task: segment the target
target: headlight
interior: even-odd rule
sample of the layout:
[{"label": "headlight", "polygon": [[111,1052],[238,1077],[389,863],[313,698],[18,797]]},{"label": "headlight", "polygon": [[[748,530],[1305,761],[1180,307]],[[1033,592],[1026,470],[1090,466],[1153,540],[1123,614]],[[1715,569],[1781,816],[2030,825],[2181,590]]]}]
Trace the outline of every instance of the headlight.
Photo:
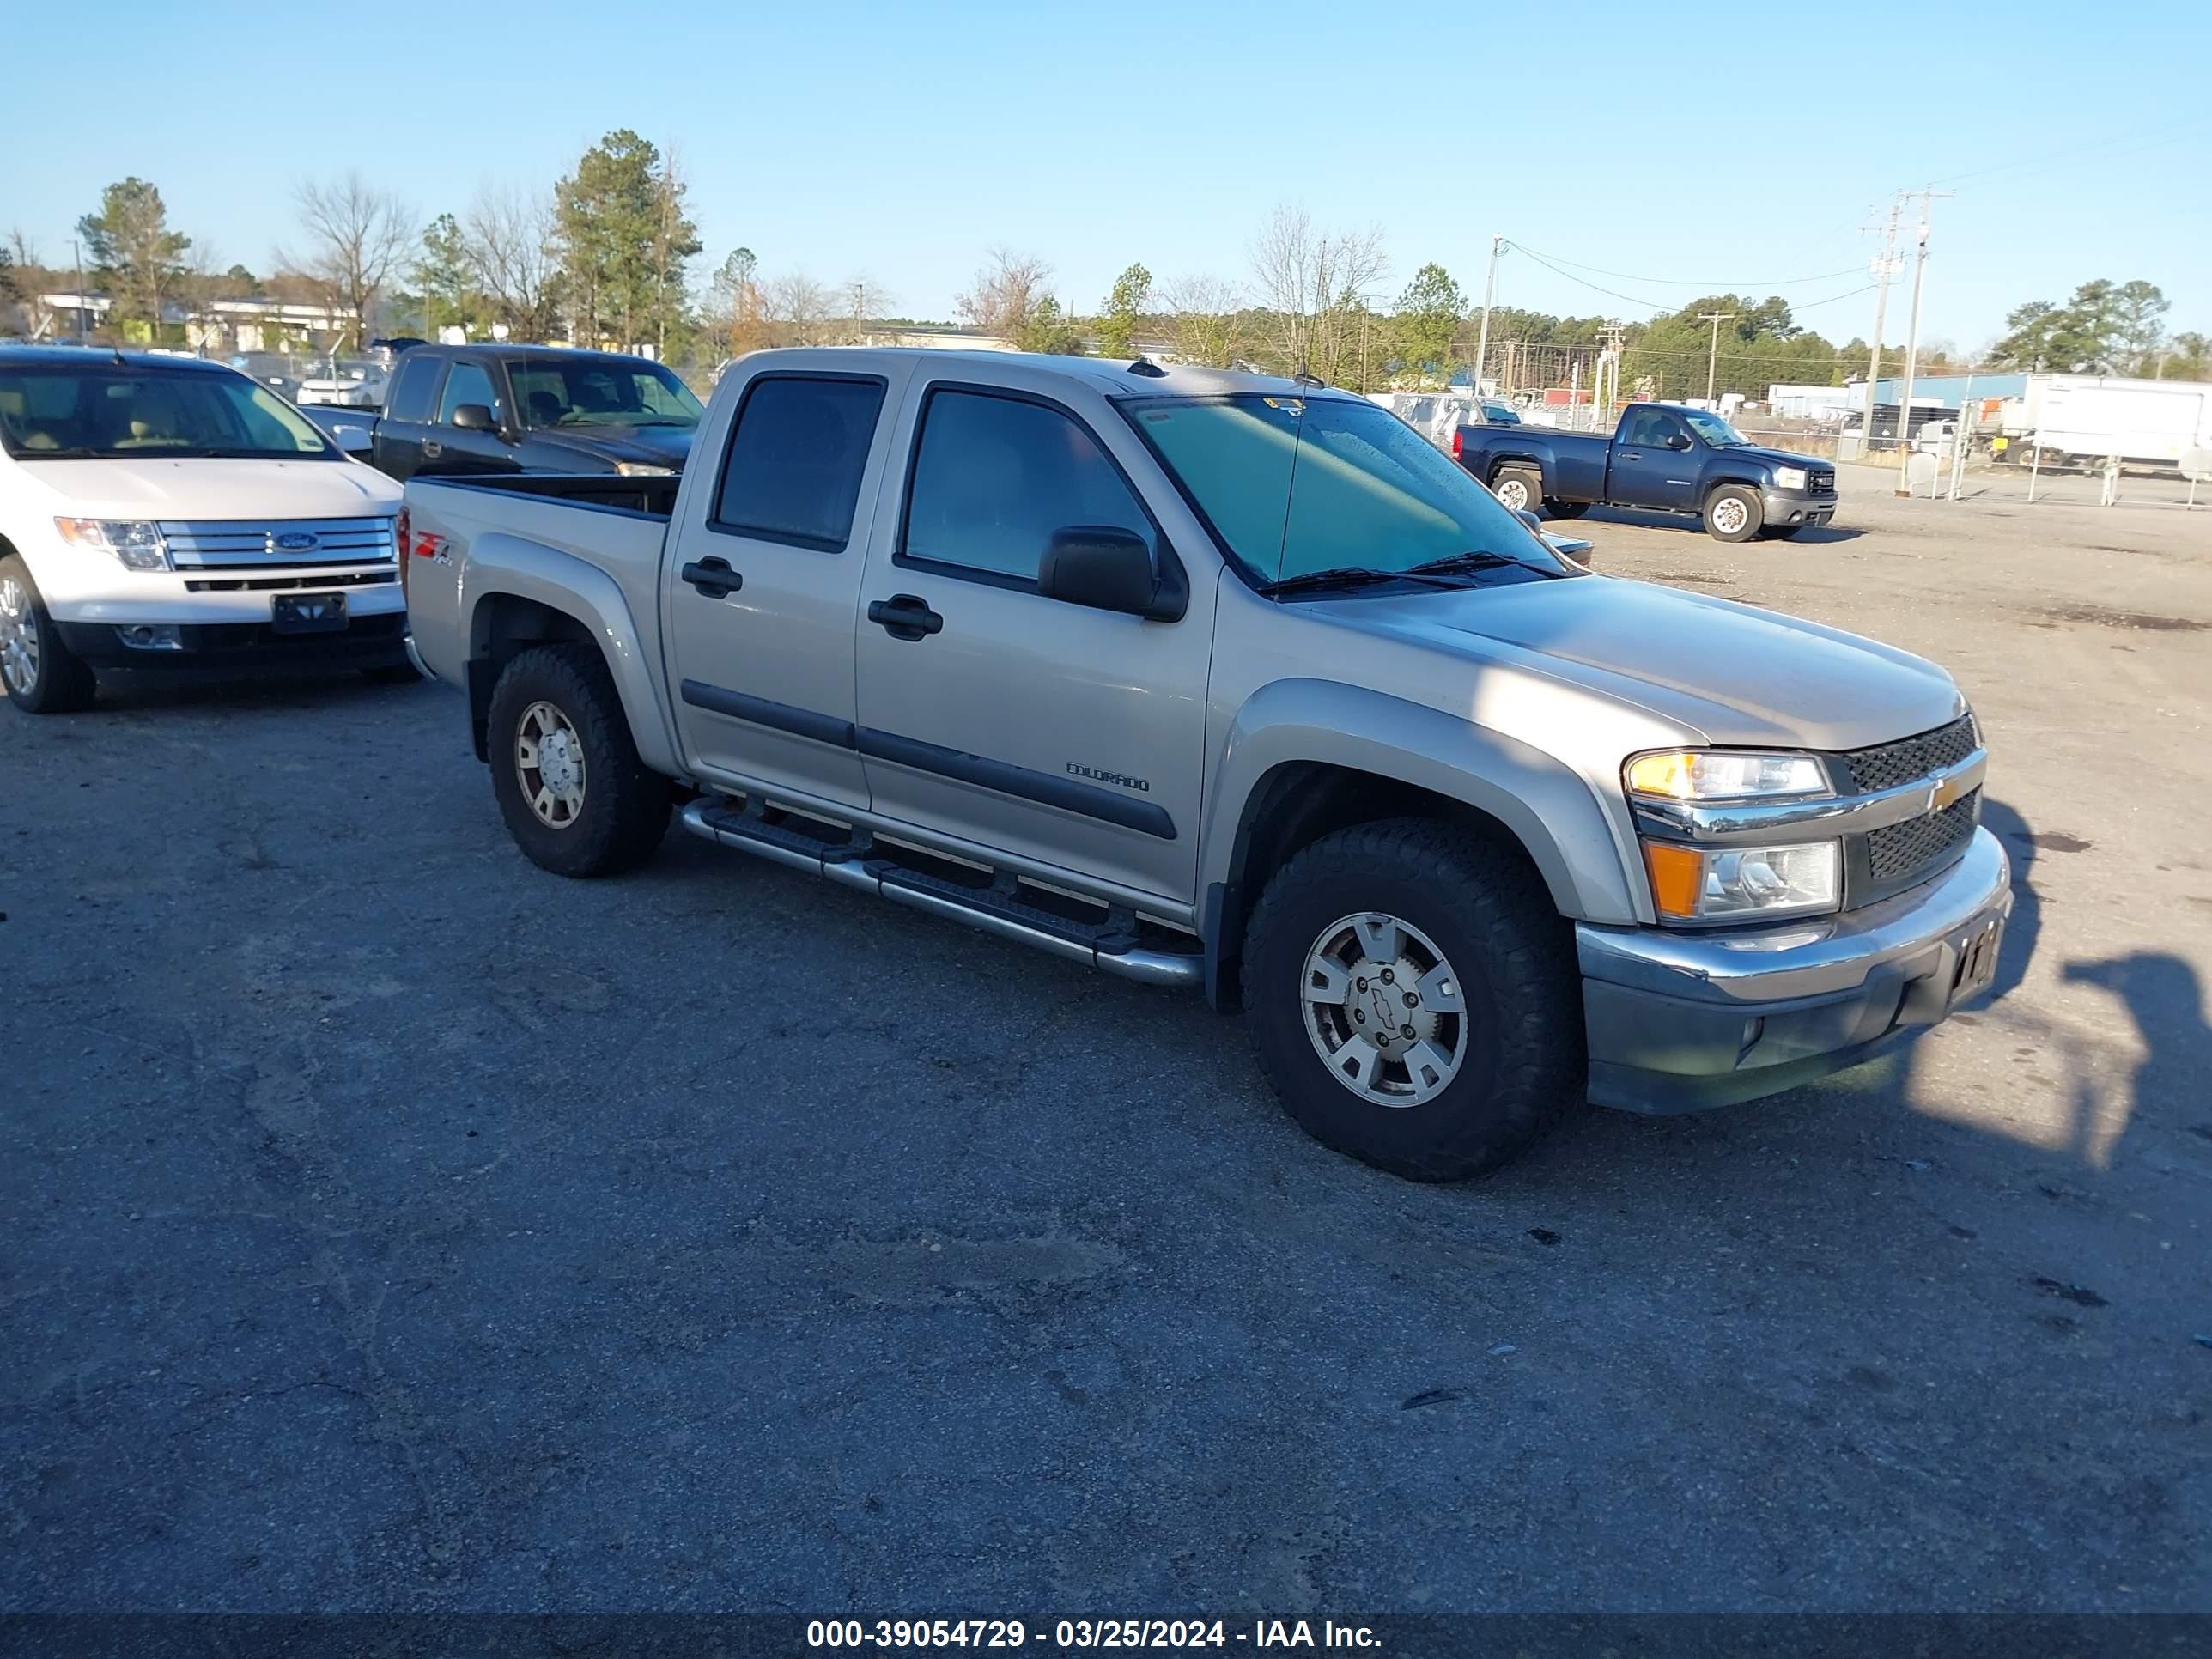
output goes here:
[{"label": "headlight", "polygon": [[1630,794],[1696,803],[1818,797],[1833,793],[1822,763],[1812,756],[1750,751],[1682,750],[1654,752],[1632,757],[1624,769],[1624,781]]},{"label": "headlight", "polygon": [[617,461],[617,471],[623,476],[673,476],[678,471],[676,468],[655,465]]},{"label": "headlight", "polygon": [[1808,489],[1808,472],[1806,469],[1792,467],[1778,467],[1773,470],[1772,477],[1773,487],[1781,490],[1801,491]]},{"label": "headlight", "polygon": [[1832,841],[1814,843],[1753,847],[1691,847],[1648,842],[1644,848],[1656,912],[1663,921],[1690,922],[1778,917],[1838,909],[1840,887],[1840,847]]},{"label": "headlight", "polygon": [[137,571],[161,571],[171,568],[166,544],[157,524],[145,521],[112,521],[83,519],[57,518],[54,522],[64,540],[72,545],[94,549],[113,556],[127,568]]}]

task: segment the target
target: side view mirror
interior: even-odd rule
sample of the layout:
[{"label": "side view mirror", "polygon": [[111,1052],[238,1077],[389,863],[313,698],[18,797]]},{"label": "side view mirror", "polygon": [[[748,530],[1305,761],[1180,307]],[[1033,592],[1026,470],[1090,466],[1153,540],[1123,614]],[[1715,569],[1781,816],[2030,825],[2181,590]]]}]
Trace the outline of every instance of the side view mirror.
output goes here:
[{"label": "side view mirror", "polygon": [[1513,508],[1514,515],[1532,532],[1541,534],[1543,522],[1536,513],[1527,507]]},{"label": "side view mirror", "polygon": [[1692,441],[1688,434],[1679,432],[1669,432],[1664,441],[1664,448],[1674,451],[1687,451],[1692,446]]},{"label": "side view mirror", "polygon": [[1073,526],[1054,531],[1039,568],[1038,590],[1044,596],[1073,604],[1160,621],[1176,621],[1184,615],[1188,603],[1188,582],[1171,553],[1163,556],[1156,571],[1152,547],[1146,538],[1116,526]]},{"label": "side view mirror", "polygon": [[497,422],[489,406],[478,404],[466,404],[457,406],[453,412],[451,423],[457,429],[487,432],[497,431]]}]

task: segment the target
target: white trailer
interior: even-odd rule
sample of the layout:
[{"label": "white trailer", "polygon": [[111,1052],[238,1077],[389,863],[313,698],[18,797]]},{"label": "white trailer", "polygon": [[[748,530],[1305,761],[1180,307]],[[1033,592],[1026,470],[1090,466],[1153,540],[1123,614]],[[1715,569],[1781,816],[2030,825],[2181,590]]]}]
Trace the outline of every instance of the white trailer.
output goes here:
[{"label": "white trailer", "polygon": [[2177,471],[2184,451],[2212,446],[2212,383],[2075,374],[2031,375],[2016,413],[2008,402],[2007,429],[2017,420],[2021,434],[2036,442],[2051,462],[2092,464],[2117,454],[2124,465]]}]

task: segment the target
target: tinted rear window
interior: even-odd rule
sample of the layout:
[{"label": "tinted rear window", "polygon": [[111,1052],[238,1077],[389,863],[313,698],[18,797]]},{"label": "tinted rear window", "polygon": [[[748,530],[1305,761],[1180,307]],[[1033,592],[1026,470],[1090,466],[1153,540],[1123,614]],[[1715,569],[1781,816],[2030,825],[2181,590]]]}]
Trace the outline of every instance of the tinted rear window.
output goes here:
[{"label": "tinted rear window", "polygon": [[881,380],[766,375],[749,386],[726,453],[713,523],[717,528],[824,550],[841,550],[849,537],[858,494],[884,392]]},{"label": "tinted rear window", "polygon": [[386,414],[395,420],[427,423],[432,416],[438,380],[445,361],[435,356],[408,356],[400,362],[387,402]]}]

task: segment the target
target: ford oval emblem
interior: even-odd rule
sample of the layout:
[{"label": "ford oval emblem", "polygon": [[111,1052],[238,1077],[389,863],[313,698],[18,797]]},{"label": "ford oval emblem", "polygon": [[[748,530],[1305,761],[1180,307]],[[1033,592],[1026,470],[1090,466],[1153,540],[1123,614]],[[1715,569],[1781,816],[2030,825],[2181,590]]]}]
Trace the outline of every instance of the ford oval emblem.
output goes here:
[{"label": "ford oval emblem", "polygon": [[270,535],[269,540],[271,550],[295,552],[313,550],[319,546],[319,537],[311,532],[293,532]]}]

